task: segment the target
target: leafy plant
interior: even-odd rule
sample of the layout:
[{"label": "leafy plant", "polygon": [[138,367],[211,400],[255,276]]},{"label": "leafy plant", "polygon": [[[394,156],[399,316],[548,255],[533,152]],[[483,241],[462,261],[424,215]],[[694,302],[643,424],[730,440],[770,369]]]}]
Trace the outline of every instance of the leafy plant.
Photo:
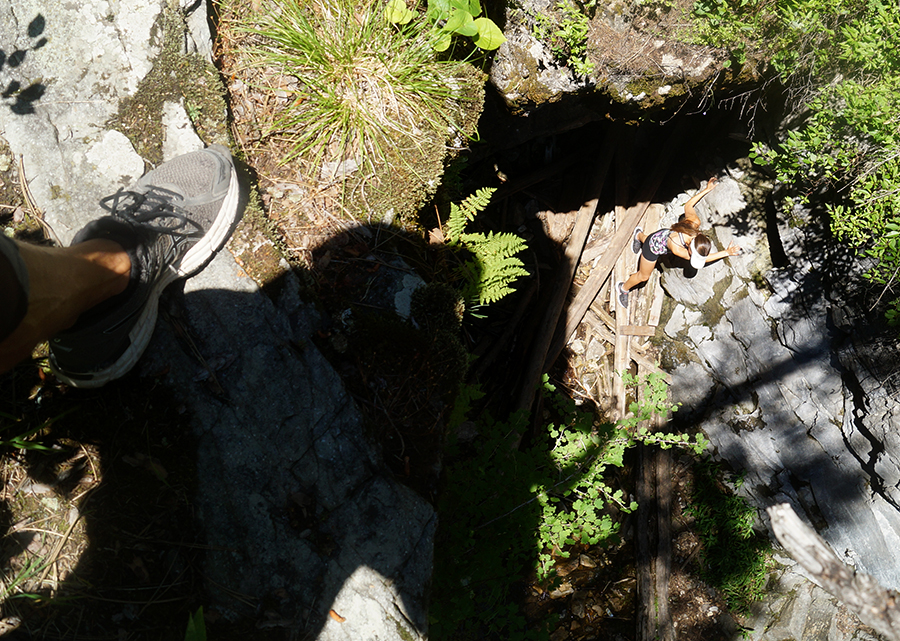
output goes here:
[{"label": "leafy plant", "polygon": [[[45,451],[50,452],[51,448],[33,440],[34,436],[43,432],[64,416],[75,410],[73,408],[32,427],[21,427],[22,419],[0,411],[0,417],[3,421],[0,425],[0,433],[3,437],[0,441],[0,447],[6,446],[24,450]],[[9,432],[13,432],[13,436],[5,436]]]},{"label": "leafy plant", "polygon": [[[533,16],[535,36],[548,44],[552,53],[559,59],[568,65],[577,75],[584,76],[590,74],[594,70],[593,63],[587,60],[587,41],[589,22],[587,15],[580,10],[568,0],[561,0],[557,3],[556,8],[560,16],[559,20],[541,12]],[[592,6],[586,8],[586,11],[592,10]]]},{"label": "leafy plant", "polygon": [[[516,448],[529,426],[528,414],[518,413],[501,422],[486,414],[477,420],[478,439],[469,445],[451,441],[448,448],[447,487],[440,501],[441,528],[436,549],[435,593],[441,595],[432,602],[432,634],[434,638],[546,638],[546,631],[529,627],[511,597],[513,585],[532,572],[545,581],[552,581],[555,559],[568,556],[571,544],[604,545],[616,541],[619,522],[614,513],[632,511],[636,506],[612,480],[609,470],[623,466],[625,453],[640,443],[682,447],[698,453],[707,447],[704,438],[640,431],[633,420],[612,425],[598,421],[594,413],[579,409],[543,377],[544,389],[556,420],[548,424],[530,447]],[[665,401],[665,382],[659,377],[640,381],[647,387],[649,403],[632,405],[639,418],[659,409],[675,409]],[[478,394],[465,393],[460,395],[469,405]]]},{"label": "leafy plant", "polygon": [[[297,0],[274,0],[263,15],[247,15],[239,28],[257,39],[252,52],[254,63],[290,80],[281,88],[290,98],[268,132],[288,138],[292,149],[283,162],[305,156],[314,166],[344,168],[346,173],[357,167],[372,170],[386,159],[389,149],[417,149],[429,141],[446,141],[449,132],[460,130],[454,119],[454,105],[467,101],[471,88],[460,63],[438,60],[434,48],[436,34],[423,20],[413,20],[399,28],[385,18],[383,0],[324,0],[314,3]],[[337,178],[337,168],[331,172]]]},{"label": "leafy plant", "polygon": [[[749,56],[768,65],[787,89],[790,109],[801,116],[790,130],[767,144],[757,143],[751,156],[760,164],[769,166],[784,187],[782,204],[785,211],[817,201],[824,203],[835,237],[850,243],[876,263],[867,276],[886,291],[892,288],[900,271],[900,248],[895,227],[900,204],[900,53],[900,13],[890,0],[801,0],[773,3],[756,3],[749,0],[696,0],[692,8],[701,42],[731,49],[733,59],[743,63]],[[900,300],[889,302],[888,320],[900,321]]]},{"label": "leafy plant", "polygon": [[203,612],[203,608],[201,607],[192,615],[189,618],[185,635],[185,641],[206,641],[207,637]]},{"label": "leafy plant", "polygon": [[[697,466],[691,504],[685,509],[695,520],[695,525],[703,543],[702,562],[704,578],[724,593],[730,609],[742,614],[748,612],[750,607],[764,596],[769,572],[773,566],[770,543],[767,537],[756,532],[754,528],[757,518],[756,510],[744,499],[736,495],[720,481],[721,471],[715,464],[706,463]],[[735,484],[738,489],[742,481],[739,477]]]},{"label": "leafy plant", "polygon": [[[470,38],[477,47],[486,50],[498,49],[506,40],[498,26],[490,19],[485,16],[480,16],[482,10],[479,0],[428,0],[426,16],[435,27],[436,39],[433,45],[436,51],[446,51],[450,46],[453,35],[462,35]],[[406,25],[416,17],[416,13],[407,8],[405,0],[388,0],[385,12],[387,19],[394,24]]]},{"label": "leafy plant", "polygon": [[451,211],[446,224],[446,236],[449,246],[467,250],[472,256],[462,264],[460,272],[465,284],[463,288],[463,297],[474,304],[489,304],[514,291],[511,285],[517,278],[528,274],[521,260],[515,255],[526,248],[525,241],[511,233],[466,233],[465,229],[478,213],[486,208],[495,188],[481,188],[458,204],[451,202]]}]

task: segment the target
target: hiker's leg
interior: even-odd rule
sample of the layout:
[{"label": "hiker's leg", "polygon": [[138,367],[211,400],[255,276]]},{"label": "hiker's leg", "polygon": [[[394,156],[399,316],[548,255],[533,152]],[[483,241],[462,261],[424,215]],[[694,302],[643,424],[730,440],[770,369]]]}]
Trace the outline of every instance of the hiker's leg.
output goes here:
[{"label": "hiker's leg", "polygon": [[[108,240],[92,240],[65,248],[38,246],[4,239],[3,243],[6,249],[0,256],[0,295],[4,301],[14,301],[0,323],[8,333],[0,339],[0,372],[5,372],[29,355],[37,344],[74,324],[81,314],[106,299],[125,290],[128,284],[131,271],[131,260],[118,244]],[[23,294],[28,302],[23,305]]]}]

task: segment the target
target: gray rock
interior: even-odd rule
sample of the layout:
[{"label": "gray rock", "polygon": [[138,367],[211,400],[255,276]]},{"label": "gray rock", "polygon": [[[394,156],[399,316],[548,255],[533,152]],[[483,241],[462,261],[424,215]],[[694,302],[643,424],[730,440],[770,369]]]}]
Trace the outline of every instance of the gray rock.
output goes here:
[{"label": "gray rock", "polygon": [[[673,370],[672,397],[685,405],[675,417],[684,423],[705,431],[718,458],[747,473],[743,490],[761,510],[775,500],[791,502],[844,559],[893,588],[900,588],[900,565],[895,554],[900,530],[898,443],[895,426],[900,422],[889,381],[895,341],[880,340],[851,305],[841,302],[846,295],[845,285],[859,278],[864,268],[821,240],[825,234],[811,221],[805,226],[779,227],[790,265],[779,269],[766,268],[756,254],[767,254],[765,230],[752,224],[737,244],[755,249],[693,272],[678,261],[671,262],[662,280],[667,293],[678,302],[664,325],[667,335],[683,343],[692,357]],[[794,584],[776,589],[756,623],[766,631],[751,637],[760,640],[869,638],[858,622],[838,627],[831,623],[837,616],[852,619],[833,599],[814,586],[797,578]],[[763,212],[742,212],[736,192],[724,182],[703,201],[700,215],[723,247],[732,236],[725,226],[731,215],[761,221]],[[760,291],[755,273],[763,275],[769,289]],[[676,200],[668,209],[677,213],[681,200]]]},{"label": "gray rock", "polygon": [[[168,372],[163,380],[191,414],[197,442],[197,505],[210,549],[204,571],[212,604],[230,616],[259,616],[258,626],[304,631],[308,638],[339,640],[423,638],[427,630],[426,607],[436,518],[432,506],[388,477],[377,449],[368,441],[358,412],[333,369],[308,339],[318,322],[313,308],[299,300],[297,283],[287,280],[277,307],[223,250],[201,274],[167,291],[161,306],[167,319],[161,321],[140,366],[145,373]],[[0,33],[16,35],[9,44],[19,64],[0,68],[0,84],[18,83],[28,89],[0,103],[0,125],[13,153],[21,156],[34,197],[64,244],[88,222],[103,214],[97,200],[131,184],[146,168],[126,136],[109,126],[121,100],[133,95],[160,50],[156,25],[164,0],[132,0],[126,4],[97,0],[57,4],[51,13],[43,0],[23,0],[0,6]],[[172,102],[163,107],[165,159],[202,146],[182,104]],[[184,52],[210,53],[204,2],[185,2],[192,31],[184,33]],[[244,594],[266,604],[258,614],[233,595]],[[191,341],[175,337],[174,325],[185,328]]]}]

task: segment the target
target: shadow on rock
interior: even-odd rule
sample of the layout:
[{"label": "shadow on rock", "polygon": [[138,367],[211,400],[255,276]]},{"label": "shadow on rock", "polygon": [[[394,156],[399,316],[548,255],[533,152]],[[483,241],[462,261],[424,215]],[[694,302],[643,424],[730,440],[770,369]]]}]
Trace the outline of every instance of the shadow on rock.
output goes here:
[{"label": "shadow on rock", "polygon": [[12,112],[19,115],[33,114],[35,110],[34,103],[41,99],[46,90],[46,86],[38,80],[28,83],[24,79],[16,77],[16,71],[30,53],[39,49],[49,42],[44,35],[46,21],[43,15],[39,14],[29,24],[26,31],[27,43],[22,47],[16,47],[11,50],[0,49],[0,75],[4,87],[0,95]]}]

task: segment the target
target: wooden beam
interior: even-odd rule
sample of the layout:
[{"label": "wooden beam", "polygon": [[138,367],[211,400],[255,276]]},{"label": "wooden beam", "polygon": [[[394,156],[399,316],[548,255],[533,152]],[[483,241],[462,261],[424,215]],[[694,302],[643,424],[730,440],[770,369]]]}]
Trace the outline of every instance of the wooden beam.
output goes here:
[{"label": "wooden beam", "polygon": [[625,219],[621,228],[614,235],[607,251],[592,271],[587,281],[567,311],[564,321],[561,319],[543,367],[544,371],[548,370],[564,348],[568,340],[579,324],[602,286],[608,278],[620,254],[631,240],[635,226],[640,222],[659,186],[686,131],[684,123],[679,123],[661,149],[653,169],[638,192],[638,203],[627,210]]},{"label": "wooden beam", "polygon": [[612,127],[601,151],[598,163],[586,195],[592,197],[578,210],[575,227],[566,246],[563,260],[557,269],[553,285],[553,298],[545,311],[539,334],[533,343],[520,385],[515,409],[530,409],[542,374],[546,372],[547,352],[549,348],[577,268],[581,254],[590,231],[601,193],[618,139],[618,127]]},{"label": "wooden beam", "polygon": [[621,335],[628,336],[654,336],[656,332],[656,327],[645,325],[622,325],[617,328],[617,332]]}]

